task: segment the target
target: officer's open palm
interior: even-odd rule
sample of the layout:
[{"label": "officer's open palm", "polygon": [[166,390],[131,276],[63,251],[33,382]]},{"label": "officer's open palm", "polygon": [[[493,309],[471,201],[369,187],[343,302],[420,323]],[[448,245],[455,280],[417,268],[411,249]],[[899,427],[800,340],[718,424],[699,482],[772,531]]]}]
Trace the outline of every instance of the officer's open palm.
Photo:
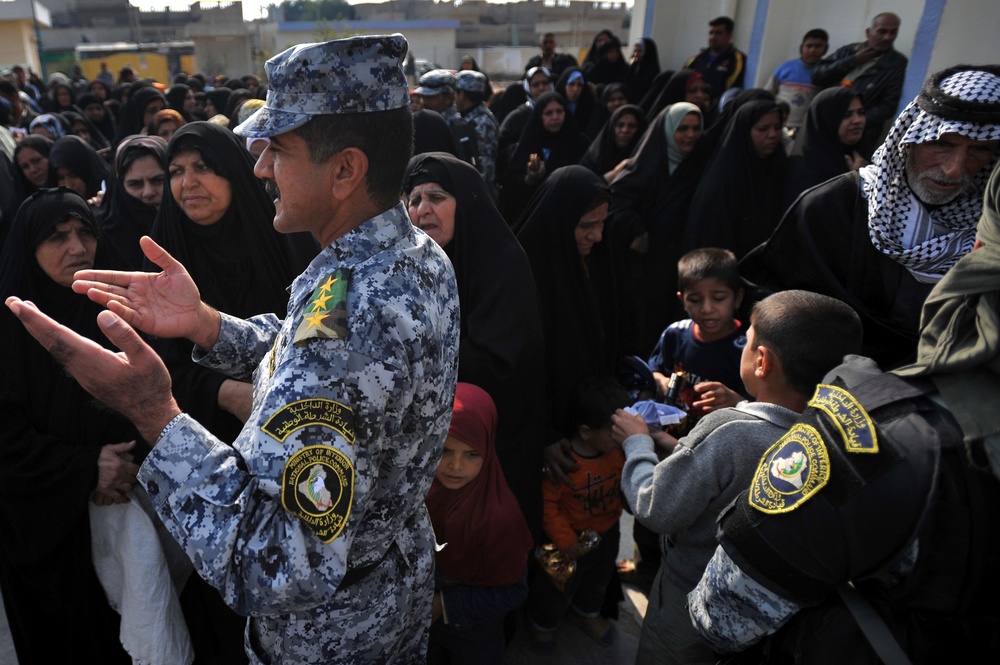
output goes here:
[{"label": "officer's open palm", "polygon": [[157,337],[174,338],[178,337],[193,338],[202,320],[200,292],[185,267],[148,236],[144,236],[139,242],[148,259],[163,269],[158,273],[100,270],[84,270],[76,273],[73,290],[108,308],[133,327]]}]

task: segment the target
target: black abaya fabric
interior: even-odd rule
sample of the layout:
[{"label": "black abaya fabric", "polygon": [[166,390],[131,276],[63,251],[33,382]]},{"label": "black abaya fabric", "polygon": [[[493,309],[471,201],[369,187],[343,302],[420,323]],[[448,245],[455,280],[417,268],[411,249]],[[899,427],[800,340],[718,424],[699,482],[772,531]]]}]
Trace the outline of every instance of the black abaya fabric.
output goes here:
[{"label": "black abaya fabric", "polygon": [[110,179],[110,170],[106,161],[100,157],[91,145],[75,134],[58,139],[53,143],[49,156],[49,165],[52,182],[56,181],[56,169],[63,168],[84,181],[86,188],[84,195],[88,199],[95,196],[101,189],[101,185]]},{"label": "black abaya fabric", "polygon": [[96,94],[87,92],[81,95],[78,100],[78,104],[85,113],[87,106],[94,104],[100,104],[104,110],[104,114],[101,122],[93,123],[101,135],[109,146],[116,133],[116,124],[112,111],[105,106],[103,102]]},{"label": "black abaya fabric", "polygon": [[[621,41],[616,36],[612,36],[599,48],[597,62],[585,69],[586,79],[599,87],[614,82],[626,83],[629,75],[629,66],[623,53]],[[609,56],[610,51],[618,51],[618,56],[617,60],[612,61]]]},{"label": "black abaya fabric", "polygon": [[[119,616],[109,605],[92,563],[88,501],[97,484],[99,452],[104,445],[138,440],[138,434],[125,419],[101,406],[75,382],[29,334],[5,306],[0,313],[0,328],[5,348],[0,360],[4,380],[0,385],[0,534],[0,579],[7,616],[20,663],[76,662],[82,653],[103,663],[131,663],[118,638]],[[60,323],[105,346],[110,345],[95,323],[100,308],[87,298],[53,282],[38,265],[34,251],[55,225],[70,216],[80,219],[99,238],[95,267],[115,268],[106,261],[98,227],[84,199],[71,190],[62,188],[40,191],[21,206],[0,256],[0,295],[30,300]],[[142,458],[141,441],[135,458]]]},{"label": "black abaya fabric", "polygon": [[90,137],[89,144],[97,151],[103,151],[107,153],[110,145],[98,128],[85,114],[75,111],[64,111],[60,113],[67,121],[72,128],[78,123],[82,123],[86,127]]},{"label": "black abaya fabric", "polygon": [[722,247],[732,250],[739,259],[769,237],[783,214],[783,192],[787,158],[780,144],[769,158],[760,158],[754,149],[750,134],[751,129],[760,119],[778,108],[774,101],[760,100],[744,104],[735,112],[706,168],[693,197],[685,226],[684,251],[704,247]]},{"label": "black abaya fabric", "polygon": [[655,79],[661,72],[657,45],[651,38],[642,38],[645,48],[643,60],[628,64],[628,74],[625,81],[636,96],[637,100],[642,98],[652,87]]},{"label": "black abaya fabric", "polygon": [[[18,163],[20,152],[25,149],[31,149],[48,159],[54,142],[47,137],[36,134],[31,134],[19,140],[14,151],[14,168],[18,185],[20,201],[39,189],[28,181]],[[46,185],[51,184],[51,171],[50,171]],[[12,219],[7,221],[7,228],[9,229]]]},{"label": "black abaya fabric", "polygon": [[[616,109],[597,137],[592,142],[579,163],[601,176],[615,168],[620,162],[631,157],[647,129],[648,124],[642,110],[636,105],[626,104]],[[617,121],[624,116],[632,115],[636,120],[638,128],[634,138],[626,148],[620,148],[615,144],[614,128]]]},{"label": "black abaya fabric", "polygon": [[595,245],[588,257],[580,257],[573,230],[598,196],[608,196],[608,187],[600,177],[583,167],[574,164],[554,171],[538,190],[515,227],[516,234],[529,259],[538,292],[544,327],[547,400],[550,406],[548,444],[570,435],[575,425],[568,414],[573,392],[586,377],[614,372],[623,354],[620,328],[626,315],[619,292],[618,263],[613,244],[605,240]]},{"label": "black abaya fabric", "polygon": [[[626,103],[634,103],[634,95],[626,84],[622,83],[609,83],[601,88],[597,101],[597,106],[594,112],[591,116],[589,129],[586,133],[590,136],[597,137],[604,128],[612,113],[608,111],[607,104],[613,93],[620,91],[626,98]],[[643,114],[645,118],[645,112]]]},{"label": "black abaya fabric", "polygon": [[475,168],[454,156],[439,152],[418,154],[410,161],[403,184],[407,195],[414,186],[433,181],[456,198],[454,237],[444,248],[455,268],[461,308],[461,335],[459,349],[459,381],[478,385],[494,399],[499,415],[496,450],[508,484],[518,500],[536,540],[541,534],[541,472],[545,422],[544,399],[544,353],[541,315],[528,257],[495,206],[482,178]]},{"label": "black abaya fabric", "polygon": [[414,155],[430,152],[444,152],[454,155],[459,155],[454,135],[441,114],[429,109],[423,109],[413,114],[414,134]]},{"label": "black abaya fabric", "polygon": [[[136,135],[125,138],[119,145],[115,160],[115,176],[111,178],[108,195],[110,202],[101,220],[101,225],[108,242],[120,258],[126,270],[142,270],[144,261],[144,256],[139,245],[139,240],[142,236],[151,234],[158,207],[147,205],[125,191],[124,182],[128,166],[137,159],[146,156],[153,157],[161,165],[165,163],[166,153],[166,143],[158,137]],[[169,196],[169,192],[164,191],[164,196]],[[164,187],[166,190],[166,178],[164,178]]]},{"label": "black abaya fabric", "polygon": [[835,87],[823,90],[816,95],[810,104],[805,123],[796,138],[789,157],[788,174],[785,191],[785,204],[789,205],[805,190],[848,171],[845,156],[850,155],[853,148],[842,143],[839,137],[839,128],[850,104],[860,93],[852,87]]},{"label": "black abaya fabric", "polygon": [[176,111],[184,118],[185,122],[191,122],[196,120],[193,115],[184,112],[184,105],[188,92],[192,91],[188,85],[180,83],[175,83],[170,86],[165,96],[167,101],[167,107]]}]

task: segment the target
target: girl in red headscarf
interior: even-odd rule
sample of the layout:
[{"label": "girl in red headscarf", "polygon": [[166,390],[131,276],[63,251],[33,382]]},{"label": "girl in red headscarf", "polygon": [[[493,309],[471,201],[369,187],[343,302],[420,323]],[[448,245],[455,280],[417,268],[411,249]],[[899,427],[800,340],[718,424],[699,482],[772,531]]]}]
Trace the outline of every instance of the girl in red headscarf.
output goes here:
[{"label": "girl in red headscarf", "polygon": [[436,555],[436,588],[428,663],[451,663],[501,664],[505,658],[504,617],[522,604],[527,595],[526,570],[533,539],[517,502],[507,485],[495,453],[497,413],[493,400],[483,389],[468,383],[457,383],[452,420],[436,475],[426,500],[439,550]]}]

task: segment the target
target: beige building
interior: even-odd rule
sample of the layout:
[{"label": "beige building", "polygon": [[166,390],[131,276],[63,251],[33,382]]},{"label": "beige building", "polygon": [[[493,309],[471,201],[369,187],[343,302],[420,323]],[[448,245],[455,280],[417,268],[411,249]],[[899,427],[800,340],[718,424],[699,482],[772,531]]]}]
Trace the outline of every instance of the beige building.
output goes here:
[{"label": "beige building", "polygon": [[51,19],[49,10],[43,5],[35,0],[2,0],[0,4],[0,68],[6,69],[18,64],[37,72],[41,71],[41,64],[39,59],[36,24],[40,27],[49,27]]}]

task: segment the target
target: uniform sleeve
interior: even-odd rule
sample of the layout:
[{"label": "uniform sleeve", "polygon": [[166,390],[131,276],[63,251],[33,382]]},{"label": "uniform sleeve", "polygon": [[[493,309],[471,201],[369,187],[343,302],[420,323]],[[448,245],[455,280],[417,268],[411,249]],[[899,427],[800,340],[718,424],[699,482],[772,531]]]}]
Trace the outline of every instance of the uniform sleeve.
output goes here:
[{"label": "uniform sleeve", "polygon": [[744,573],[720,545],[716,550],[697,586],[688,595],[688,608],[693,625],[703,637],[719,651],[725,653],[741,651],[781,628],[790,618],[800,611],[802,607],[773,593]]},{"label": "uniform sleeve", "polygon": [[[313,340],[286,349],[277,362],[265,353],[255,381],[254,412],[232,447],[223,444],[189,416],[183,416],[162,437],[140,470],[140,478],[164,522],[192,561],[200,574],[221,592],[227,603],[241,614],[279,614],[305,610],[330,600],[345,575],[352,541],[364,520],[380,518],[365,513],[375,477],[387,454],[384,428],[397,426],[386,404],[400,397],[409,381],[407,371],[349,349],[342,340]],[[259,355],[267,346],[269,320],[237,325],[227,321],[212,356],[230,369]],[[243,350],[236,340],[248,341],[251,350]]]},{"label": "uniform sleeve", "polygon": [[554,545],[561,550],[565,550],[578,540],[578,536],[571,526],[569,520],[560,507],[560,499],[563,491],[571,491],[563,485],[557,485],[546,478],[543,482],[543,528],[546,534]]},{"label": "uniform sleeve", "polygon": [[219,337],[214,347],[206,353],[196,347],[192,353],[192,360],[237,380],[250,381],[253,371],[271,348],[281,322],[274,314],[259,315],[247,320],[243,320],[221,312],[222,317]]}]

